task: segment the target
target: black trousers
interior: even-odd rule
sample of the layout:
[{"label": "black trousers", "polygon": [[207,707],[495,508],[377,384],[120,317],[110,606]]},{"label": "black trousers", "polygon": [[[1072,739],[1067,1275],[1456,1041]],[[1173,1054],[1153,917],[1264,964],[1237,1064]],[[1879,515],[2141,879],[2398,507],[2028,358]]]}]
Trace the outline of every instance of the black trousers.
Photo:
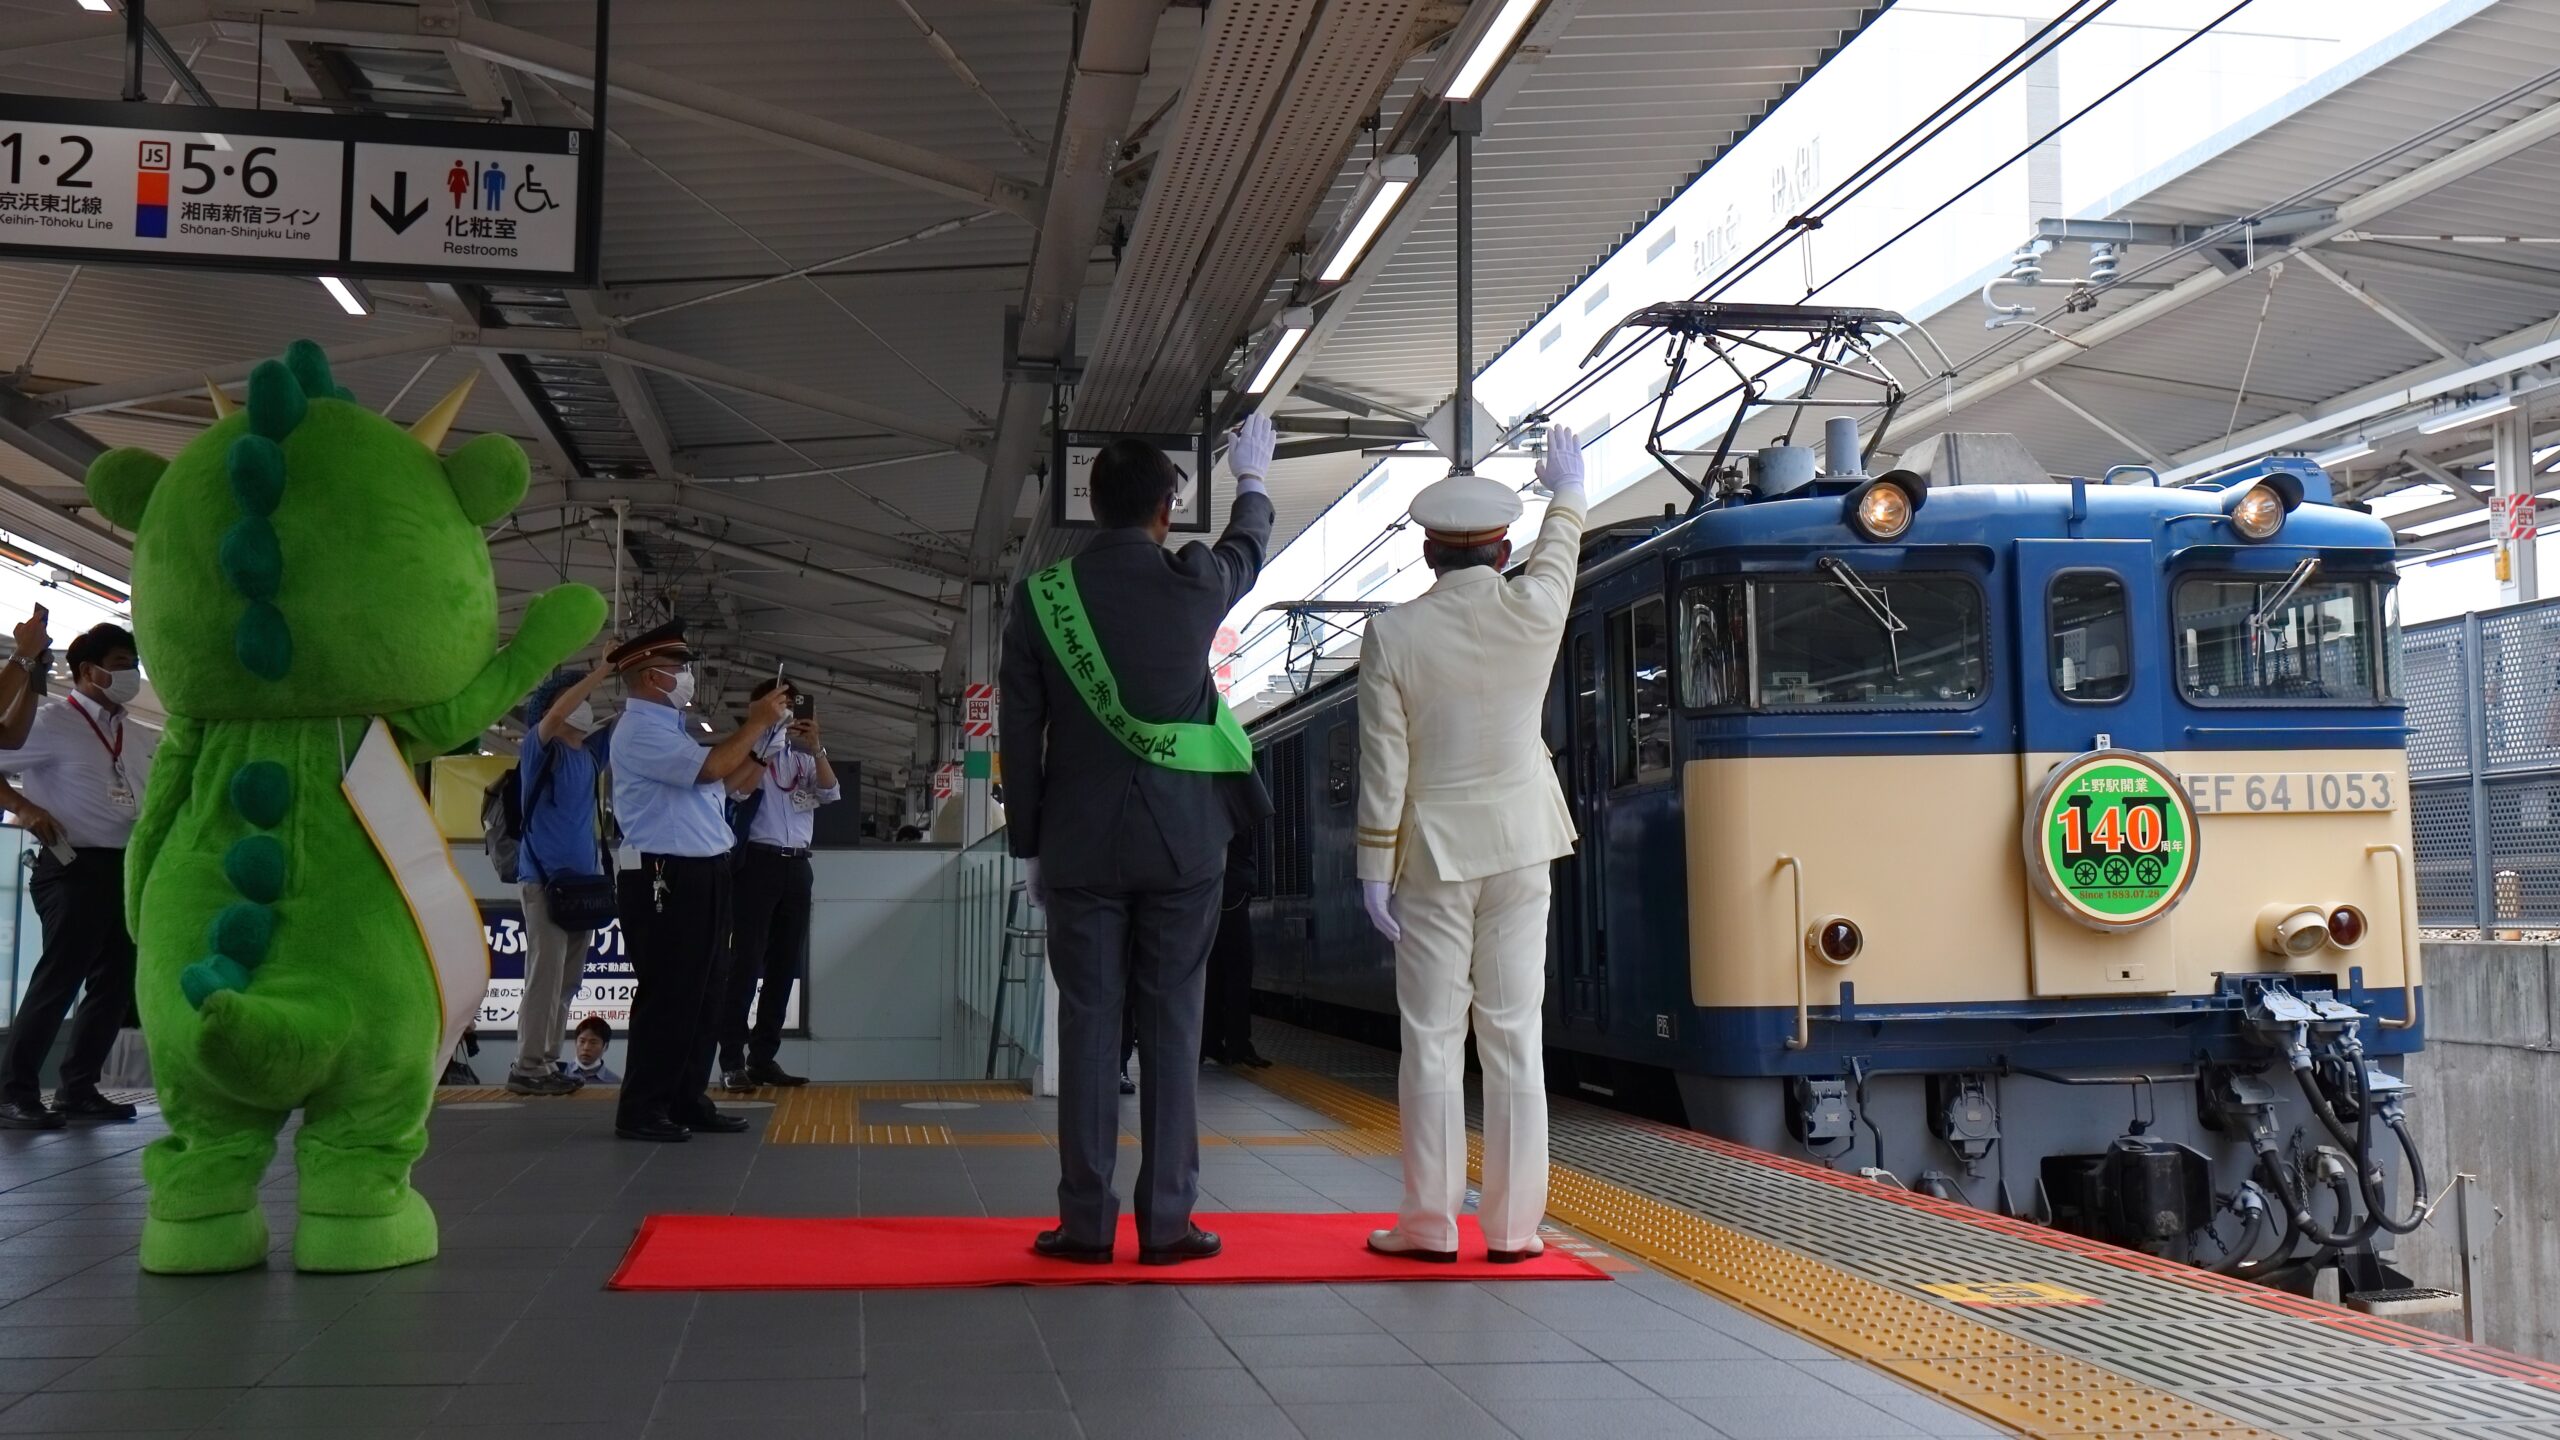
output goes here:
[{"label": "black trousers", "polygon": [[636,977],[617,1121],[626,1125],[664,1119],[679,1123],[716,1114],[706,1091],[718,1038],[718,1005],[726,978],[732,862],[728,855],[698,858],[643,854],[641,866],[618,877],[619,910]]},{"label": "black trousers", "polygon": [[5,1061],[5,1098],[28,1103],[41,1101],[40,1071],[76,998],[81,996],[60,1077],[63,1092],[95,1090],[109,1053],[133,1003],[136,951],[124,921],[123,848],[80,848],[68,864],[41,850],[33,868],[31,888],[45,943],[14,1020]]},{"label": "black trousers", "polygon": [[1252,1041],[1252,1001],[1255,952],[1249,912],[1249,896],[1231,898],[1233,903],[1222,910],[1208,960],[1207,992],[1204,1007],[1203,1053],[1207,1059],[1230,1064],[1254,1053]]},{"label": "black trousers", "polygon": [[[731,961],[720,1018],[719,1063],[724,1072],[775,1060],[784,1027],[784,1015],[794,982],[802,973],[809,938],[812,910],[812,866],[808,855],[787,856],[770,847],[750,843],[738,853],[734,879]],[[759,978],[763,983],[760,1000],[755,996]]]},{"label": "black trousers", "polygon": [[1106,1245],[1115,1235],[1119,1206],[1112,1184],[1119,1148],[1120,1112],[1116,1062],[1128,999],[1135,995],[1137,1045],[1145,1075],[1140,1091],[1141,1166],[1133,1196],[1141,1246],[1167,1245],[1187,1234],[1197,1193],[1199,1150],[1196,1105],[1203,982],[1220,887],[1215,879],[1182,890],[1110,891],[1055,887],[1047,898],[1049,964],[1059,987],[1059,1215],[1067,1240],[1078,1245]]}]

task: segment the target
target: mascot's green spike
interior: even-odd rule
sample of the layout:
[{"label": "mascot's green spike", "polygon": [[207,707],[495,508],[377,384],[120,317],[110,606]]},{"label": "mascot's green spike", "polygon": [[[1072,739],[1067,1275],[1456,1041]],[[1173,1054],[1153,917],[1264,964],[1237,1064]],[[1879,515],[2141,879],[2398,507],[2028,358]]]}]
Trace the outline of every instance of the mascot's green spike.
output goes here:
[{"label": "mascot's green spike", "polygon": [[102,516],[135,533],[134,626],[169,720],[127,856],[127,918],[140,950],[136,992],[169,1134],[145,1153],[150,1196],[140,1262],[154,1272],[217,1272],[263,1265],[269,1244],[258,1193],[280,1127],[301,1108],[296,1263],[305,1270],[364,1271],[420,1261],[437,1253],[435,1217],[407,1181],[424,1141],[433,1085],[478,993],[454,979],[486,961],[475,948],[455,966],[453,936],[479,930],[458,885],[421,876],[398,837],[435,834],[404,766],[467,743],[598,631],[605,606],[593,589],[569,584],[535,599],[509,645],[499,647],[490,557],[481,529],[522,497],[528,467],[513,443],[485,435],[447,462],[435,445],[352,403],[316,346],[300,343],[252,371],[245,414],[226,414],[171,462],[128,448],[99,458],[87,483]]}]

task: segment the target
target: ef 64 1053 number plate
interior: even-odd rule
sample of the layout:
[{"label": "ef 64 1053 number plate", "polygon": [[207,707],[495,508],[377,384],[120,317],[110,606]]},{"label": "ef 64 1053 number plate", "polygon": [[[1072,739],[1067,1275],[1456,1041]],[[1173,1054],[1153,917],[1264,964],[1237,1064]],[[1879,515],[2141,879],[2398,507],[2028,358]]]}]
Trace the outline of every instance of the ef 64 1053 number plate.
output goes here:
[{"label": "ef 64 1053 number plate", "polygon": [[2399,805],[2397,777],[2384,771],[2193,773],[2181,777],[2197,814],[2289,814],[2394,810]]}]

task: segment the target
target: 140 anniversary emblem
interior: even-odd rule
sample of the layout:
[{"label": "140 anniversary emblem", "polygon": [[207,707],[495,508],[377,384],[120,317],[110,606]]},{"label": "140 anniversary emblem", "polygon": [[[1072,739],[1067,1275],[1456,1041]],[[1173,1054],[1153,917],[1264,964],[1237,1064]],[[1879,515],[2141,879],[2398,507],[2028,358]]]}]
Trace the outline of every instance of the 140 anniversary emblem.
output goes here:
[{"label": "140 anniversary emblem", "polygon": [[2055,768],[2040,790],[2029,815],[2025,843],[2028,871],[2047,900],[2078,921],[2108,931],[2145,925],[2174,907],[2192,880],[2197,856],[2197,825],[2188,792],[2175,776],[2147,756],[2124,750],[2103,750],[2084,755]]}]

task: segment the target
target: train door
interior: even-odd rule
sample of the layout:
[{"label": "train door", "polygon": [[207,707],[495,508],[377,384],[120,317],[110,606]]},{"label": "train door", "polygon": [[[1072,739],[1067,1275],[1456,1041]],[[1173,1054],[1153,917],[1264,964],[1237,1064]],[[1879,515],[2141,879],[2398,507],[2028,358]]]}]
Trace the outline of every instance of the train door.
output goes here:
[{"label": "train door", "polygon": [[[2034,806],[2052,769],[2069,758],[2100,747],[2147,750],[2161,742],[2159,678],[2166,670],[2159,625],[2155,563],[2148,541],[2024,540],[2016,545],[2017,685],[2021,813]],[[2032,991],[2041,996],[2166,993],[2176,987],[2172,925],[2161,923],[2123,933],[2100,933],[2067,917],[2041,896],[2028,896]],[[2131,851],[2101,854],[2094,836],[2088,864],[2095,884],[2106,881],[2110,866],[2131,873],[2144,859]],[[2008,858],[2024,872],[2029,862],[2023,852]]]},{"label": "train door", "polygon": [[1551,954],[1556,958],[1552,992],[1560,1006],[1564,1026],[1606,1030],[1607,950],[1603,831],[1611,733],[1606,675],[1607,636],[1600,615],[1585,611],[1570,622],[1559,663],[1559,704],[1552,707],[1551,743],[1573,821],[1584,841],[1555,865]]}]

